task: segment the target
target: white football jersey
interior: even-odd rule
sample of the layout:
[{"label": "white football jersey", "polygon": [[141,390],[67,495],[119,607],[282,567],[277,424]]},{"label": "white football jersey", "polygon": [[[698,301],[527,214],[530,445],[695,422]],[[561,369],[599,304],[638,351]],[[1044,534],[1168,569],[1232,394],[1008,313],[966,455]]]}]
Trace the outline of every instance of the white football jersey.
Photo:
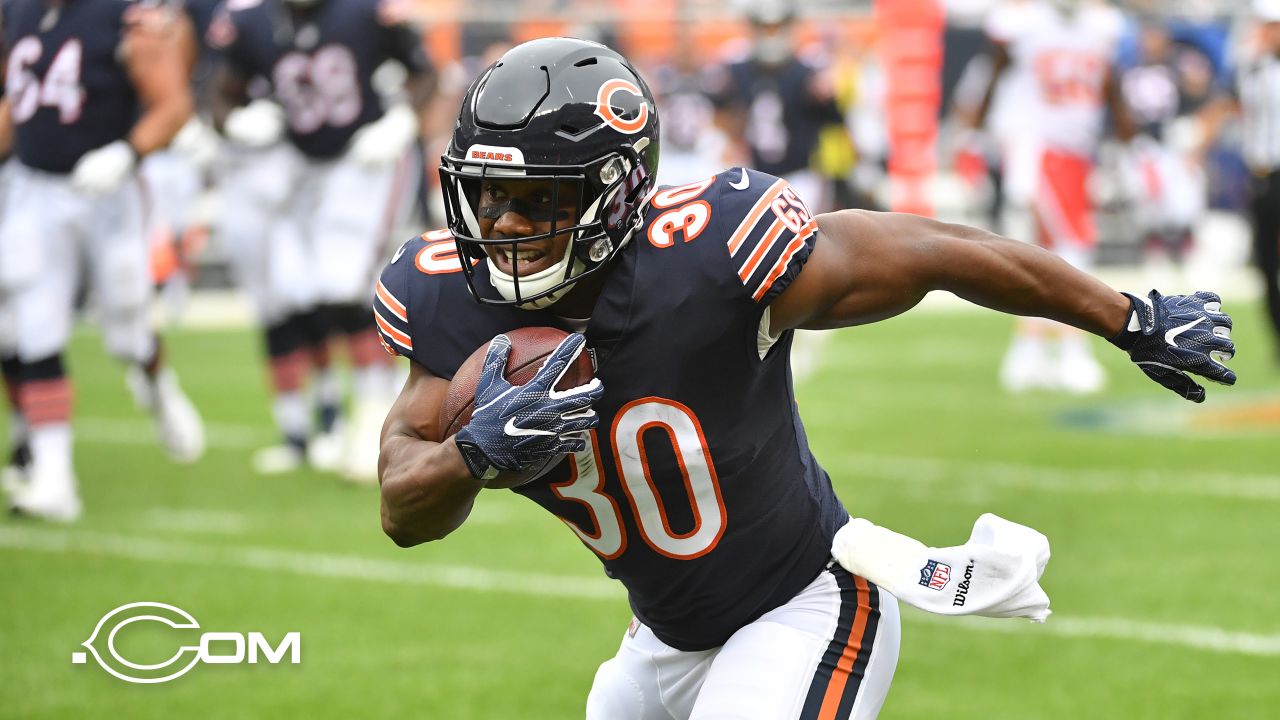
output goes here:
[{"label": "white football jersey", "polygon": [[1045,2],[1033,1],[1001,5],[990,14],[986,28],[992,39],[1005,45],[1011,57],[1010,96],[1004,99],[1007,111],[1031,122],[1019,122],[1019,126],[1035,133],[1044,146],[1090,155],[1096,150],[1104,128],[1105,108],[1104,85],[1123,26],[1123,16],[1114,8],[1096,4],[1084,4],[1073,15],[1064,14]]}]

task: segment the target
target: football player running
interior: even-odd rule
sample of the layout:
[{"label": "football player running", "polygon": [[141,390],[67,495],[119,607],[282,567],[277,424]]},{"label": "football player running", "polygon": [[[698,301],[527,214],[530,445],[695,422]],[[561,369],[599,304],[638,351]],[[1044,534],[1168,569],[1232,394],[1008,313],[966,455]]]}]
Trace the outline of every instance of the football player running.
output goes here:
[{"label": "football player running", "polygon": [[62,521],[75,520],[82,512],[72,463],[71,390],[61,357],[70,332],[82,264],[100,311],[103,338],[108,352],[130,364],[130,386],[139,404],[151,412],[168,453],[178,461],[194,461],[204,449],[203,424],[168,367],[149,318],[150,284],[144,194],[135,172],[140,158],[167,145],[192,114],[192,99],[187,85],[192,56],[191,33],[182,16],[171,8],[135,5],[109,0],[70,2],[17,0],[4,5],[3,33],[6,50],[6,97],[0,121],[6,126],[0,136],[13,138],[14,159],[7,164],[0,227],[0,290],[13,317],[17,364],[8,368],[27,433],[31,462],[26,482],[11,488],[10,505],[17,512]]},{"label": "football player running", "polygon": [[[1013,221],[1033,217],[1035,241],[1081,269],[1090,271],[1096,254],[1097,234],[1087,182],[1093,168],[1093,157],[1103,138],[1109,111],[1116,136],[1127,143],[1135,132],[1111,64],[1125,23],[1120,11],[1096,0],[1034,0],[1025,3],[1001,2],[989,13],[986,30],[991,42],[992,71],[981,105],[971,120],[980,128],[1001,83],[1008,83],[1001,98],[1006,110],[1022,117],[1005,121],[1004,181]],[[1034,317],[1017,321],[1013,339],[1000,368],[1001,384],[1012,393],[1041,388],[1056,388],[1079,394],[1095,393],[1105,386],[1105,371],[1093,356],[1086,337],[1073,328]],[[1030,241],[1030,228],[1012,231],[1013,236]]]},{"label": "football player running", "polygon": [[[626,588],[635,617],[615,657],[600,665],[586,705],[588,718],[763,718],[874,717],[884,701],[897,662],[899,622],[896,597],[831,561],[832,539],[850,517],[808,446],[793,394],[787,358],[796,328],[827,329],[874,322],[908,310],[934,289],[1004,312],[1050,317],[1113,340],[1153,379],[1196,402],[1205,394],[1186,372],[1231,385],[1229,319],[1213,294],[1142,298],[1119,293],[1042,249],[969,228],[909,215],[846,210],[813,217],[785,180],[741,167],[683,186],[656,189],[658,114],[649,89],[625,58],[601,44],[551,37],[516,46],[477,79],[466,94],[441,170],[449,228],[407,242],[381,274],[373,309],[385,344],[412,361],[410,378],[384,426],[380,464],[383,531],[405,548],[446,536],[465,521],[480,489],[515,485],[512,473],[568,452],[571,458],[514,490],[560,517]],[[511,392],[502,372],[510,344],[502,336],[490,342],[472,419],[456,435],[442,440],[437,417],[452,377],[471,352],[505,331],[524,326],[555,326],[573,332],[520,392]],[[555,391],[560,372],[589,345],[598,370],[590,384]]]},{"label": "football player running", "polygon": [[[226,4],[226,15],[215,22],[209,34],[220,46],[226,61],[219,87],[218,120],[230,139],[244,146],[269,147],[283,134],[288,140],[253,162],[246,180],[270,192],[272,207],[254,244],[237,258],[264,324],[274,393],[273,411],[286,444],[259,452],[254,467],[265,472],[290,470],[305,461],[311,428],[311,406],[303,390],[314,365],[326,365],[328,336],[343,337],[354,369],[355,410],[343,467],[351,479],[375,479],[380,422],[398,387],[398,377],[380,343],[367,307],[389,233],[407,210],[420,166],[411,156],[420,133],[420,113],[433,92],[434,78],[417,29],[408,21],[405,3],[394,0],[240,0]],[[376,85],[375,72],[391,61],[408,70],[403,87],[389,103]],[[270,91],[252,98],[250,80],[263,78]],[[319,380],[319,395],[327,395],[331,377]],[[255,202],[250,214],[261,217],[261,203]]]}]

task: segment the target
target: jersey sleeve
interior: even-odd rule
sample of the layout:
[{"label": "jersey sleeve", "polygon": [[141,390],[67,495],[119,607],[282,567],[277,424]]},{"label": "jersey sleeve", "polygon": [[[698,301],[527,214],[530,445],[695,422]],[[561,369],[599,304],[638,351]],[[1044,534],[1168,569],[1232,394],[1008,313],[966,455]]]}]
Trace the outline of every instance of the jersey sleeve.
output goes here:
[{"label": "jersey sleeve", "polygon": [[372,309],[380,339],[386,351],[396,356],[413,357],[414,348],[409,316],[410,299],[409,295],[411,272],[415,254],[410,246],[421,241],[415,238],[408,241],[396,252],[392,259],[384,268],[376,284]]},{"label": "jersey sleeve", "polygon": [[817,224],[806,205],[786,180],[742,167],[726,171],[721,187],[719,212],[731,265],[746,294],[757,304],[765,307],[787,288],[799,273],[813,249],[817,234]]}]

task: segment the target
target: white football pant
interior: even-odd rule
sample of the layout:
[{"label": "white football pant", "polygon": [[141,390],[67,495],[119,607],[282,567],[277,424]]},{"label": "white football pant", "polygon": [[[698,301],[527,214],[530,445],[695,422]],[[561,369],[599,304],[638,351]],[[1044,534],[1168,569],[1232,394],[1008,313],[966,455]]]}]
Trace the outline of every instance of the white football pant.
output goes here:
[{"label": "white football pant", "polygon": [[777,720],[876,717],[885,700],[898,659],[900,630],[897,600],[893,596],[833,563],[789,602],[737,631],[721,648],[696,652],[680,651],[662,642],[645,626],[633,621],[616,656],[599,666],[587,703],[587,720],[728,720]]},{"label": "white football pant", "polygon": [[0,296],[8,299],[19,358],[28,363],[59,353],[68,342],[74,315],[74,304],[83,266],[99,312],[104,343],[109,354],[128,362],[145,362],[154,354],[154,336],[149,315],[149,302],[152,295],[143,185],[135,179],[113,192],[94,197],[72,190],[69,176],[52,174],[29,168],[13,159],[4,169],[7,176],[0,211]]}]

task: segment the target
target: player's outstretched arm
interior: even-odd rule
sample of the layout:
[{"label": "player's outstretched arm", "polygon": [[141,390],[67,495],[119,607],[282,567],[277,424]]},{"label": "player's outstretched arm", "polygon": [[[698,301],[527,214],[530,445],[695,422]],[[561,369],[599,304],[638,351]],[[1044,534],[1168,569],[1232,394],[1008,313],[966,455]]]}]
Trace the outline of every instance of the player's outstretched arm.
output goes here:
[{"label": "player's outstretched arm", "polygon": [[813,254],[793,283],[771,304],[770,327],[774,333],[794,328],[822,329],[869,323],[896,315],[914,306],[931,290],[946,290],[974,303],[1008,313],[1053,319],[1105,337],[1124,350],[1154,380],[1192,401],[1203,401],[1204,391],[1185,374],[1190,372],[1224,384],[1233,384],[1236,376],[1222,364],[1235,352],[1229,336],[1231,321],[1212,292],[1179,297],[1153,294],[1148,302],[1120,293],[1041,248],[1000,237],[978,228],[944,223],[914,215],[848,210],[817,216],[820,233]]},{"label": "player's outstretched arm", "polygon": [[383,531],[399,546],[408,547],[441,538],[461,525],[469,514],[476,496],[486,483],[473,477],[451,437],[440,444],[427,439],[441,436],[437,417],[448,393],[449,382],[433,375],[417,362],[411,362],[410,376],[383,425],[379,463]]},{"label": "player's outstretched arm", "polygon": [[168,145],[194,112],[194,102],[190,88],[190,73],[195,52],[193,31],[188,17],[169,8],[139,6],[130,9],[126,16],[126,27],[122,48],[128,73],[144,106],[144,112],[132,128],[128,140],[129,144],[138,155],[145,155]]}]

